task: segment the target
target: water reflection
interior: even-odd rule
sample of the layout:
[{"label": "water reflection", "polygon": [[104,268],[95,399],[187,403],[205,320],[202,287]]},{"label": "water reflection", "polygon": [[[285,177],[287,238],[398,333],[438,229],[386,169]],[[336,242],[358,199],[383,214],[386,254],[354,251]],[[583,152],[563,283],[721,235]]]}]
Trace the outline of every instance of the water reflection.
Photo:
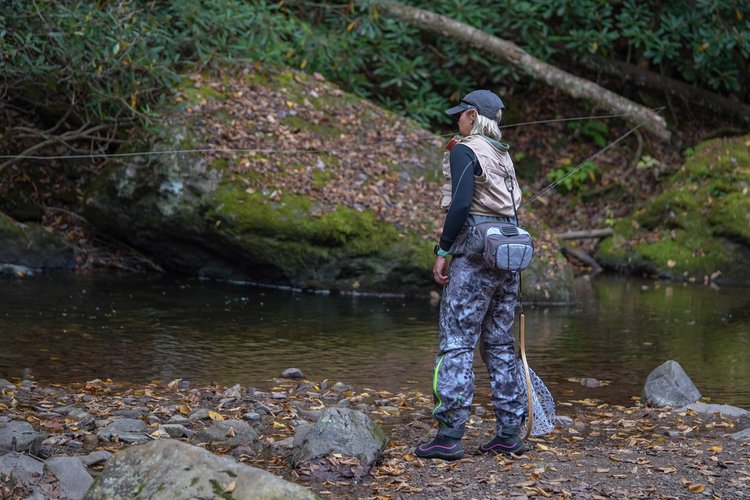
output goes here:
[{"label": "water reflection", "polygon": [[[103,378],[137,382],[186,378],[195,382],[265,386],[284,369],[295,365],[313,380],[329,379],[394,391],[417,389],[429,393],[432,364],[436,353],[436,307],[423,300],[336,297],[258,289],[243,286],[163,277],[49,275],[25,280],[3,282],[0,306],[0,378],[33,377],[42,382],[69,382]],[[677,359],[705,396],[715,401],[750,407],[750,310],[746,291],[606,278],[588,284],[582,281],[577,305],[565,308],[526,308],[529,362],[550,385],[557,398],[591,397],[620,404],[639,394],[648,372],[667,359]],[[476,366],[480,399],[487,399],[487,376],[479,360]],[[585,388],[574,380],[588,376],[610,382],[606,387]]]}]

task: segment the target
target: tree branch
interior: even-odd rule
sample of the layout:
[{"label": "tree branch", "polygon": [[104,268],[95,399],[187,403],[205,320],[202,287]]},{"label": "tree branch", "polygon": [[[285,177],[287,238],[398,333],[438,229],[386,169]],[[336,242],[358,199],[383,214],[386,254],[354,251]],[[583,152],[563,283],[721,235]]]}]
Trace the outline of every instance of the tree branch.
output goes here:
[{"label": "tree branch", "polygon": [[532,77],[561,90],[572,97],[588,100],[598,106],[624,115],[630,122],[641,125],[662,140],[668,140],[670,136],[664,118],[648,108],[629,100],[590,81],[573,75],[533,57],[514,43],[488,34],[466,24],[432,12],[408,6],[392,0],[382,0],[377,3],[385,12],[398,19],[422,29],[446,36],[484,50],[522,70]]},{"label": "tree branch", "polygon": [[[14,157],[9,159],[0,165],[0,171],[1,173],[4,169],[34,152],[46,146],[56,143],[61,143],[71,149],[75,149],[66,142],[84,138],[90,140],[94,140],[91,134],[97,131],[107,128],[110,125],[102,124],[87,128],[88,124],[84,124],[79,129],[67,132],[57,135],[51,135],[39,130],[35,135],[46,139],[28,148]],[[97,137],[96,140],[102,139]]]}]

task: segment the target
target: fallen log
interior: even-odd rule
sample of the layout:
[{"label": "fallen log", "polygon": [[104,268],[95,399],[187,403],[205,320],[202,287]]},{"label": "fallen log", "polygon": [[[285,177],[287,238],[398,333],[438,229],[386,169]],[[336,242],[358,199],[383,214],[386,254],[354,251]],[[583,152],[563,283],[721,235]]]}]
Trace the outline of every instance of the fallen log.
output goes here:
[{"label": "fallen log", "polygon": [[562,247],[561,251],[566,258],[570,256],[576,259],[591,268],[593,273],[600,273],[603,269],[598,263],[595,259],[590,256],[585,252],[579,249],[570,248],[566,247]]}]

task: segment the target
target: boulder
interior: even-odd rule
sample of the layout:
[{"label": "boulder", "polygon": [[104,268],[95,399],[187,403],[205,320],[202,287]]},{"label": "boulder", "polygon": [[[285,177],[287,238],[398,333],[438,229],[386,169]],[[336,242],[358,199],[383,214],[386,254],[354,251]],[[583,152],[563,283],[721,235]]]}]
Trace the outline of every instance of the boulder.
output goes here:
[{"label": "boulder", "polygon": [[93,486],[83,497],[87,500],[107,500],[117,498],[148,498],[152,500],[173,500],[177,498],[232,498],[238,500],[288,499],[313,499],[317,498],[310,490],[279,478],[268,472],[246,465],[228,457],[215,455],[201,448],[173,440],[164,440],[130,447],[115,454],[108,462]]},{"label": "boulder", "polygon": [[677,361],[669,360],[652,371],[647,377],[641,399],[652,406],[661,407],[665,406],[680,407],[694,403],[701,398],[701,394]]},{"label": "boulder", "polygon": [[750,428],[748,428],[741,431],[731,434],[730,438],[736,441],[750,441]]},{"label": "boulder", "polygon": [[335,407],[326,409],[314,425],[300,438],[295,437],[295,447],[292,457],[292,462],[296,466],[307,460],[323,457],[336,453],[359,458],[361,464],[367,466],[373,464],[380,456],[387,442],[386,434],[380,427],[373,423],[367,415],[355,410]]}]

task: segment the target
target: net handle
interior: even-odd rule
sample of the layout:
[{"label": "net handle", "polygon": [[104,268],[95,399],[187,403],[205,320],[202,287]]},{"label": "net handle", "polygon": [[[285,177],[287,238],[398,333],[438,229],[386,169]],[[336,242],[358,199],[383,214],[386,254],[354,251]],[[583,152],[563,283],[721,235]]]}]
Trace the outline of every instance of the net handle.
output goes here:
[{"label": "net handle", "polygon": [[527,388],[528,408],[527,419],[523,439],[527,439],[531,434],[533,423],[533,389],[531,379],[530,370],[526,356],[525,341],[525,316],[522,312],[519,319],[520,341],[520,348]]}]

